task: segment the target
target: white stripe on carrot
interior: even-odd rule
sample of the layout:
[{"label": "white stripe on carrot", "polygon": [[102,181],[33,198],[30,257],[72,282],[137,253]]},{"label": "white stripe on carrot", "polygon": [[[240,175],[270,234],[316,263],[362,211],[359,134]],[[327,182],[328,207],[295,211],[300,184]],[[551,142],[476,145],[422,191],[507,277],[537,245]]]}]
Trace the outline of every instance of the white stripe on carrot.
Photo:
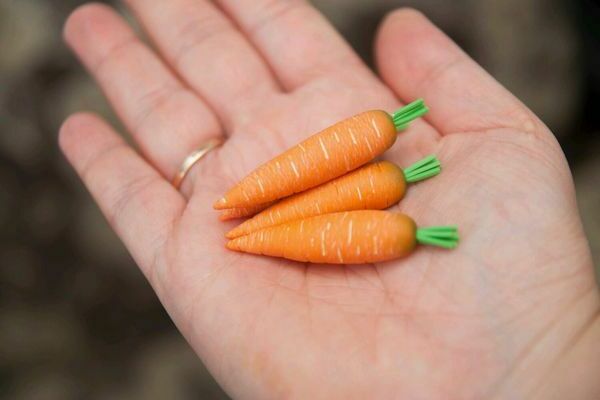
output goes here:
[{"label": "white stripe on carrot", "polygon": [[347,153],[343,155],[344,160],[345,164],[346,171],[350,171],[351,169],[351,167],[349,163],[350,161],[350,157]]},{"label": "white stripe on carrot", "polygon": [[257,182],[261,191],[261,192],[264,196],[265,192],[264,187],[262,183],[260,178],[257,178]]},{"label": "white stripe on carrot", "polygon": [[329,160],[329,155],[326,149],[321,137],[319,137],[319,141],[320,145],[325,157],[325,159]]},{"label": "white stripe on carrot", "polygon": [[354,145],[357,145],[358,143],[355,136],[354,135],[353,131],[350,127],[350,134],[352,141]]},{"label": "white stripe on carrot", "polygon": [[369,141],[367,136],[365,136],[365,141],[369,150],[371,153],[372,154],[373,154],[373,150],[370,142]]},{"label": "white stripe on carrot", "polygon": [[378,138],[381,138],[381,133],[374,119],[372,117],[371,122],[371,124],[375,130]]},{"label": "white stripe on carrot", "polygon": [[293,162],[295,161],[290,161],[291,166],[293,171],[297,178],[301,177],[300,176],[299,172],[298,171],[295,163]]},{"label": "white stripe on carrot", "polygon": [[353,229],[353,222],[354,221],[350,220],[348,230],[348,239],[347,243],[349,247],[350,246],[352,241]]}]

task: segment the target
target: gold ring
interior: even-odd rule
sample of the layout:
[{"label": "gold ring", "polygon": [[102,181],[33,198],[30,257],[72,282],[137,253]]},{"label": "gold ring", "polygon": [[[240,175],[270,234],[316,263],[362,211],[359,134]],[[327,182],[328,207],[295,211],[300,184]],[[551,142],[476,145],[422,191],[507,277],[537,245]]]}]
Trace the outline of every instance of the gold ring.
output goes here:
[{"label": "gold ring", "polygon": [[224,140],[223,138],[215,138],[208,141],[185,158],[178,171],[172,181],[173,186],[177,189],[179,189],[182,182],[192,167],[201,159],[212,150],[219,146],[223,144]]}]

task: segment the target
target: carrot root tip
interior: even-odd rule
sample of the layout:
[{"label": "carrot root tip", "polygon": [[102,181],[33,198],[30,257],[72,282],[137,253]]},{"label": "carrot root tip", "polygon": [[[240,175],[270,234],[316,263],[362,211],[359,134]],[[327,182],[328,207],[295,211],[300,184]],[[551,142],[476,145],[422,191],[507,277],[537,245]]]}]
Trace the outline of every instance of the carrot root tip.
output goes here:
[{"label": "carrot root tip", "polygon": [[419,99],[399,109],[392,115],[392,119],[395,126],[398,131],[401,131],[407,128],[410,123],[411,122],[427,113],[429,110],[425,104],[423,99]]},{"label": "carrot root tip", "polygon": [[218,210],[227,208],[227,199],[224,197],[218,200],[213,204],[213,208]]},{"label": "carrot root tip", "polygon": [[413,164],[407,168],[403,170],[405,178],[408,183],[412,183],[424,180],[431,177],[438,175],[441,171],[441,165],[438,159],[433,155],[431,155]]},{"label": "carrot root tip", "polygon": [[232,230],[231,230],[225,234],[225,237],[230,240],[232,240],[240,236],[236,230],[235,228]]},{"label": "carrot root tip", "polygon": [[237,251],[241,251],[240,248],[236,242],[237,241],[231,240],[229,240],[226,244],[226,248],[230,250]]},{"label": "carrot root tip", "polygon": [[416,237],[419,244],[435,246],[450,249],[457,247],[459,240],[458,230],[456,226],[432,226],[434,227],[418,228],[417,230]]}]

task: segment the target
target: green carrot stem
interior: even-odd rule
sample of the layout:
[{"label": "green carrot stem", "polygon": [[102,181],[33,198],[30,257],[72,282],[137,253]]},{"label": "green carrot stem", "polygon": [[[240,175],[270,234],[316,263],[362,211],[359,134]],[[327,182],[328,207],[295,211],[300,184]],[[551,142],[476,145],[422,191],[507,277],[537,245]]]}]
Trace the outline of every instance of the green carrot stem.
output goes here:
[{"label": "green carrot stem", "polygon": [[429,111],[427,107],[424,103],[424,99],[419,99],[401,108],[393,113],[392,117],[394,124],[399,132],[400,131],[408,127],[409,123],[415,119],[424,115]]},{"label": "green carrot stem", "polygon": [[453,249],[458,245],[459,239],[458,231],[456,226],[433,226],[435,227],[418,228],[416,233],[417,243],[425,245],[431,245],[449,249]]},{"label": "green carrot stem", "polygon": [[440,173],[441,169],[441,165],[438,159],[435,156],[431,155],[415,163],[403,170],[405,178],[408,183],[412,183],[420,181],[434,176]]}]

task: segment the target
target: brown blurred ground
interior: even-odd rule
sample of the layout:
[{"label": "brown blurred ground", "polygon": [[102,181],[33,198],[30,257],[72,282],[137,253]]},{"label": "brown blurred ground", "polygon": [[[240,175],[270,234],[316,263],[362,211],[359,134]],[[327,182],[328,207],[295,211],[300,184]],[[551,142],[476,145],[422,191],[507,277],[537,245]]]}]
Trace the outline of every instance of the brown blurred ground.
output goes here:
[{"label": "brown blurred ground", "polygon": [[[57,150],[56,137],[60,122],[71,112],[84,109],[96,111],[116,122],[98,90],[60,41],[61,23],[80,0],[0,0],[0,397],[15,399],[180,399],[225,397],[176,331],[151,290]],[[559,138],[573,168],[581,211],[597,264],[600,257],[600,122],[598,114],[600,83],[600,14],[593,1],[503,0],[405,0],[322,0],[316,2],[368,61],[374,30],[386,11],[402,5],[413,5],[426,13],[547,122]]]}]

